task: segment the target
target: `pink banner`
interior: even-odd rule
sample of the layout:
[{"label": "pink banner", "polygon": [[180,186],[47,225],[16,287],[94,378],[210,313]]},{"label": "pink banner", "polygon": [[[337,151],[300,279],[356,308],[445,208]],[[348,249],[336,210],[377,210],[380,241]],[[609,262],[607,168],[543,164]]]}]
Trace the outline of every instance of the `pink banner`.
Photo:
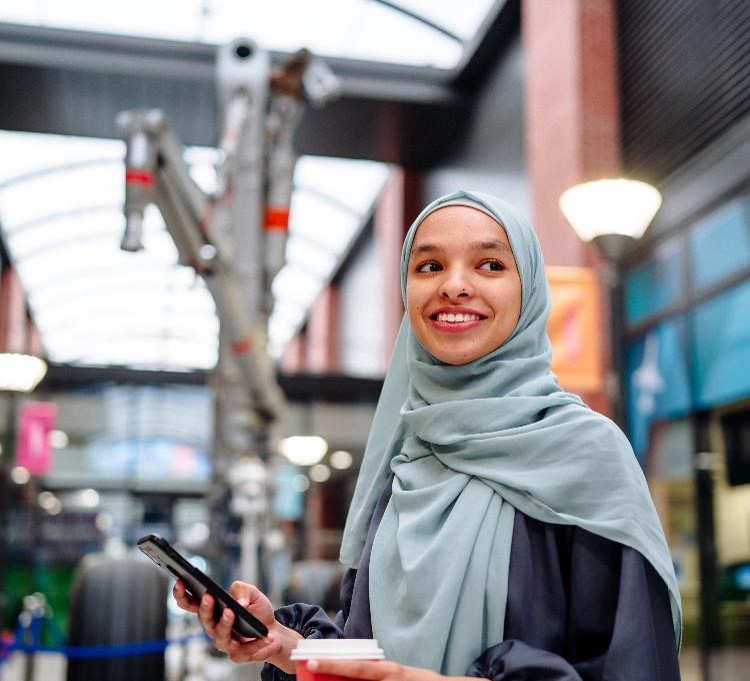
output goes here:
[{"label": "pink banner", "polygon": [[54,426],[57,408],[54,403],[40,402],[27,402],[21,406],[19,416],[16,456],[16,465],[24,467],[33,475],[43,475],[49,472],[52,465],[53,451],[50,441],[50,433]]}]

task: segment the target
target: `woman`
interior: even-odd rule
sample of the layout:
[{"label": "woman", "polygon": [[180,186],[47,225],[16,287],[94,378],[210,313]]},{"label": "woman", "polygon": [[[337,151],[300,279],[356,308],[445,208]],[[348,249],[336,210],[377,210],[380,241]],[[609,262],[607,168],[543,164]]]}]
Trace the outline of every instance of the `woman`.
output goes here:
[{"label": "woman", "polygon": [[[288,654],[301,637],[378,638],[389,662],[316,661],[316,671],[374,680],[393,678],[429,681],[435,674],[506,679],[679,679],[677,656],[681,626],[679,595],[666,543],[642,474],[626,438],[612,422],[588,409],[578,397],[562,390],[550,370],[550,343],[545,330],[550,302],[540,245],[529,223],[510,206],[486,193],[459,192],[436,200],[423,210],[407,233],[402,255],[402,290],[407,310],[374,420],[344,534],[341,558],[350,567],[342,583],[342,610],[332,623],[319,608],[298,604],[276,611],[256,587],[236,581],[231,591],[272,630],[265,640],[239,641],[230,637],[231,611],[216,626],[211,620],[211,597],[201,604],[199,617],[216,644],[236,661],[269,661],[264,675],[280,679],[295,671]],[[198,611],[178,583],[174,595],[185,610]]]}]

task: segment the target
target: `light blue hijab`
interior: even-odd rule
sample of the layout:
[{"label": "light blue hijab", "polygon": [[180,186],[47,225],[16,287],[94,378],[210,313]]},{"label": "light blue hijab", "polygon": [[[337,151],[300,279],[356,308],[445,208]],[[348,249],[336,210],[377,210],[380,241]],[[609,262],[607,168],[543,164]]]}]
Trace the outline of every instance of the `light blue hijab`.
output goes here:
[{"label": "light blue hijab", "polygon": [[427,352],[404,317],[377,409],[346,525],[341,552],[342,562],[358,567],[374,507],[389,475],[394,474],[392,494],[373,543],[369,572],[372,630],[390,660],[458,676],[487,648],[503,640],[513,522],[515,510],[544,522],[577,526],[640,551],[667,584],[678,645],[681,632],[680,598],[669,550],[643,475],[626,437],[613,422],[585,406],[578,397],[561,389],[550,369],[551,346],[546,330],[550,299],[540,245],[531,225],[511,206],[488,194],[460,191],[432,201],[418,216],[406,236],[401,259],[401,281],[404,300],[408,257],[417,227],[431,212],[448,205],[465,205],[485,212],[505,227],[522,282],[521,314],[514,332],[502,346],[471,363],[456,366],[442,363]]}]

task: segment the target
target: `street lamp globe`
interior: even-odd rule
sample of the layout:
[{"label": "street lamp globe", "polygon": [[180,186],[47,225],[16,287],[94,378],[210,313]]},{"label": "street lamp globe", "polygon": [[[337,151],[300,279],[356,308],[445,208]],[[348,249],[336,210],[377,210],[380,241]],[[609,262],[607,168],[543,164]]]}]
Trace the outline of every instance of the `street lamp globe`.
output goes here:
[{"label": "street lamp globe", "polygon": [[560,197],[559,205],[566,218],[581,239],[595,244],[607,258],[616,262],[620,260],[633,242],[642,236],[661,205],[661,196],[658,190],[645,182],[622,178],[612,179],[602,179],[581,183],[566,190]]}]

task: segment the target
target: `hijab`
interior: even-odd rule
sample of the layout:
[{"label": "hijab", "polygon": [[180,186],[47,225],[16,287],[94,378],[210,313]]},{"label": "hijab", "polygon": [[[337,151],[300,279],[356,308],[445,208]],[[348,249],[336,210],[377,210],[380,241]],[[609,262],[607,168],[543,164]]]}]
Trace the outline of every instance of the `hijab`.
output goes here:
[{"label": "hijab", "polygon": [[448,365],[433,357],[416,337],[405,314],[374,417],[342,541],[341,560],[350,566],[358,567],[375,505],[387,480],[393,474],[392,493],[373,542],[369,567],[370,601],[373,632],[390,660],[460,676],[483,651],[503,640],[514,512],[548,523],[574,525],[639,551],[653,566],[668,587],[677,642],[681,635],[680,598],[669,550],[642,471],[624,434],[612,421],[588,408],[578,396],[562,390],[550,369],[551,346],[546,329],[550,298],[540,245],[531,224],[510,205],[491,195],[460,190],[431,202],[415,220],[405,238],[401,261],[401,289],[406,304],[407,265],[415,232],[426,217],[443,206],[465,206],[483,211],[506,229],[522,285],[521,313],[514,331],[500,347],[464,365]]}]

